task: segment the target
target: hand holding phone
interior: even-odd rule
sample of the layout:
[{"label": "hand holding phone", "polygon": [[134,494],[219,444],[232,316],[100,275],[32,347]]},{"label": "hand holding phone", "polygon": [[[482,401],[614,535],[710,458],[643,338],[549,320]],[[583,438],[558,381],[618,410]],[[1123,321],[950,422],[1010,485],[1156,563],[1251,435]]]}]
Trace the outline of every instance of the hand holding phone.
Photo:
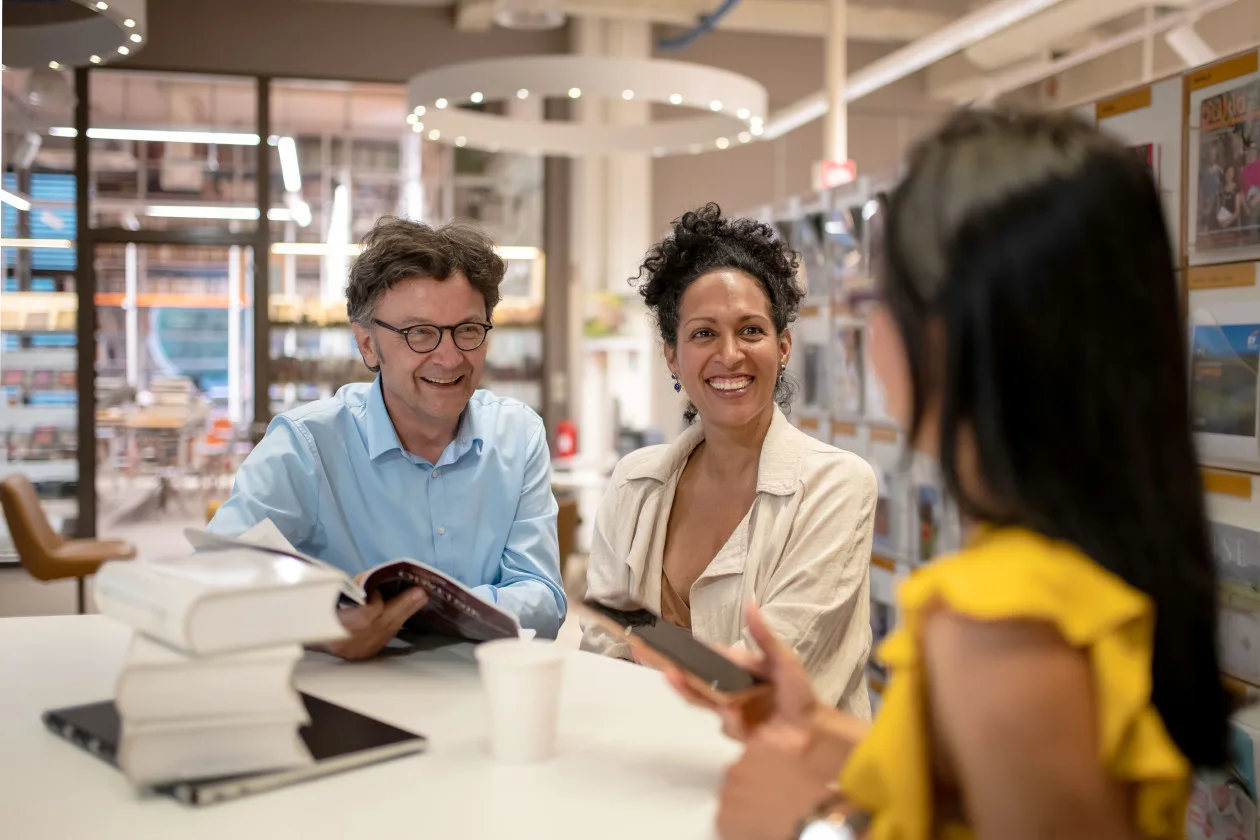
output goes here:
[{"label": "hand holding phone", "polygon": [[616,609],[592,600],[588,600],[579,605],[579,610],[618,639],[629,643],[639,662],[667,673],[675,672],[681,675],[690,690],[716,704],[735,703],[753,705],[756,699],[769,697],[769,686],[763,679],[697,639],[687,630],[676,626],[637,604],[628,609]]},{"label": "hand holding phone", "polygon": [[672,685],[689,703],[714,711],[721,716],[725,733],[736,740],[747,741],[756,729],[771,722],[780,733],[793,732],[807,740],[813,727],[815,715],[822,705],[814,693],[809,676],[792,649],[773,634],[755,606],[749,606],[746,617],[748,634],[759,649],[755,651],[739,650],[731,651],[730,655],[741,667],[761,680],[771,690],[757,698],[755,703],[747,705],[696,691],[693,682],[672,666],[666,668],[666,674]]}]

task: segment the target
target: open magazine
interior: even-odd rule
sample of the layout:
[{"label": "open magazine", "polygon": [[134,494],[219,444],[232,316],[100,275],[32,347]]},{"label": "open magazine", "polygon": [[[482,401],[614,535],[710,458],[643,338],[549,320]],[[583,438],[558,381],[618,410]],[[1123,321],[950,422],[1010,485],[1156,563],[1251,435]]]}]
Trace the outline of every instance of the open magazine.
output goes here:
[{"label": "open magazine", "polygon": [[341,604],[362,606],[376,592],[386,601],[415,586],[423,587],[429,595],[429,603],[408,620],[405,627],[409,630],[459,638],[477,642],[521,636],[521,630],[515,617],[477,596],[467,587],[448,575],[421,562],[404,558],[384,563],[366,571],[358,582],[340,569],[324,561],[297,551],[287,540],[271,520],[265,519],[238,537],[228,537],[189,527],[184,534],[196,551],[229,548],[249,548],[291,557],[329,571],[341,578]]}]

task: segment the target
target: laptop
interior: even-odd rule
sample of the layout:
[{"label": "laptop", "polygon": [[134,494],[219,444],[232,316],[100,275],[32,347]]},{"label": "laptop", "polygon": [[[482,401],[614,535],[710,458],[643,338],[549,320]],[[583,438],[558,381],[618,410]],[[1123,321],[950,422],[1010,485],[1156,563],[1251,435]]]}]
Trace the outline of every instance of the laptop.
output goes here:
[{"label": "laptop", "polygon": [[[424,751],[428,747],[425,736],[403,730],[329,702],[303,693],[302,697],[311,722],[300,729],[300,735],[314,759],[311,764],[275,771],[176,782],[152,788],[155,792],[170,796],[189,805],[202,806],[239,798],[360,767]],[[42,717],[45,726],[52,732],[115,766],[121,725],[113,700],[48,711]]]}]

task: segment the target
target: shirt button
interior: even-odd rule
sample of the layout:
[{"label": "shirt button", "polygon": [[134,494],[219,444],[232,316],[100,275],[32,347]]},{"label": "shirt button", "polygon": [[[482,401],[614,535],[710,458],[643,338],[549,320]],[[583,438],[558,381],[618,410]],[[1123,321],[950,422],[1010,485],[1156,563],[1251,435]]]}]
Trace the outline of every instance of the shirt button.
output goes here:
[{"label": "shirt button", "polygon": [[446,530],[443,526],[439,526],[436,532],[440,535],[444,535],[446,531]]},{"label": "shirt button", "polygon": [[441,474],[441,470],[439,469],[434,469],[432,473],[432,477],[435,479],[439,478]]}]

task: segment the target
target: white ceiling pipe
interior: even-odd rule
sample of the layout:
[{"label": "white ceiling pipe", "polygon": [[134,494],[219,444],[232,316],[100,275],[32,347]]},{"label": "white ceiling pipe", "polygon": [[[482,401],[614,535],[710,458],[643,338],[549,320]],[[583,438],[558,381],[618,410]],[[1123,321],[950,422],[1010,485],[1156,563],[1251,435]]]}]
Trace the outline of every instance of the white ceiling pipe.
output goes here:
[{"label": "white ceiling pipe", "polygon": [[1203,15],[1232,4],[1237,0],[1202,0],[1184,11],[1166,15],[1090,45],[1054,61],[1050,61],[996,77],[986,86],[984,100],[990,101],[1004,94],[1041,81],[1052,76],[1117,50],[1178,27],[1190,24]]},{"label": "white ceiling pipe", "polygon": [[[846,102],[851,102],[891,84],[1056,4],[1059,0],[998,0],[974,12],[962,16],[938,30],[868,65],[850,76],[845,95]],[[828,111],[826,89],[799,100],[769,118],[765,124],[764,137],[774,138],[819,118]]]},{"label": "white ceiling pipe", "polygon": [[1188,66],[1195,67],[1212,62],[1217,58],[1217,54],[1195,29],[1192,23],[1177,27],[1167,32],[1164,37],[1168,44]]},{"label": "white ceiling pipe", "polygon": [[[1091,31],[1096,27],[1142,9],[1151,0],[1065,0],[1053,8],[1010,27],[999,34],[968,47],[962,54],[983,72],[999,71],[1018,61],[1053,51],[1062,52],[1072,47],[1071,36]],[[1185,7],[1192,0],[1160,0],[1163,6]]]}]

